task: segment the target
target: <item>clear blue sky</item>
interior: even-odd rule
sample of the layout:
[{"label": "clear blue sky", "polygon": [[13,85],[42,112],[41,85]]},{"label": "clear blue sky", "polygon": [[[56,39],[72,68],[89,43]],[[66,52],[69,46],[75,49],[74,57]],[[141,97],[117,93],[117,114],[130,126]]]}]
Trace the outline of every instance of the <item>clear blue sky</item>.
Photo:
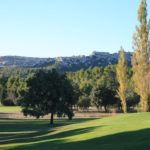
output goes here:
[{"label": "clear blue sky", "polygon": [[[132,36],[134,31],[137,24],[137,11],[140,0],[0,0],[0,55],[15,55],[28,56],[45,57],[68,56],[77,55],[81,54],[88,55],[93,51],[98,51],[117,52],[122,45],[126,51],[132,51]],[[148,12],[150,15],[150,0],[147,0],[148,6]]]}]

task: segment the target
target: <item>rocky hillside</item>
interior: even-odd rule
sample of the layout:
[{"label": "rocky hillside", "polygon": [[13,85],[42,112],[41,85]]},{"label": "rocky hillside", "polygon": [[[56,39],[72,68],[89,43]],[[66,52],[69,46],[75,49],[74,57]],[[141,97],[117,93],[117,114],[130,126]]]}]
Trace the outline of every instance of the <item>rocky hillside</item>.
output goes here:
[{"label": "rocky hillside", "polygon": [[[4,56],[0,57],[0,67],[39,67],[58,67],[62,70],[67,71],[74,71],[78,70],[82,68],[85,68],[97,66],[106,66],[112,64],[116,64],[118,61],[119,54],[117,53],[109,54],[111,53],[103,52],[96,52],[96,51],[91,54],[92,55],[86,56],[78,56],[66,57],[48,58],[39,58],[29,57],[11,56]],[[130,62],[132,53],[128,52],[126,54],[126,59]]]}]

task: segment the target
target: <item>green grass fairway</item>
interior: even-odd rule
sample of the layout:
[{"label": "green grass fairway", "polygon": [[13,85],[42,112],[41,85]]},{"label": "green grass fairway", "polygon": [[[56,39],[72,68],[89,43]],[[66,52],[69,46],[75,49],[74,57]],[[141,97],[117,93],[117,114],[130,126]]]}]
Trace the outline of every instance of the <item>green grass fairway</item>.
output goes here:
[{"label": "green grass fairway", "polygon": [[52,130],[49,126],[48,121],[38,120],[0,120],[0,149],[3,150],[150,150],[150,113],[138,113],[136,114],[132,114],[120,115],[106,118],[98,119],[78,119],[70,121],[65,120],[61,120],[55,121],[55,126]]},{"label": "green grass fairway", "polygon": [[6,113],[5,112],[7,113],[14,112],[20,112],[21,111],[21,107],[17,106],[0,106],[0,112]]}]

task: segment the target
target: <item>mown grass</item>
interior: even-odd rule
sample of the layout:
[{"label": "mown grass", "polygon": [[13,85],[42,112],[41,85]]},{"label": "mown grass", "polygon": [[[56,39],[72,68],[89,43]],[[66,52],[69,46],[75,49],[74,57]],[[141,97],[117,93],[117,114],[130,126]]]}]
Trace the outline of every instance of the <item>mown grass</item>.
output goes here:
[{"label": "mown grass", "polygon": [[55,126],[52,128],[49,127],[49,121],[39,120],[0,120],[0,149],[3,150],[63,150],[76,150],[80,149],[83,150],[101,150],[99,149],[106,150],[148,150],[150,147],[150,113],[139,113],[135,114],[131,114],[121,115],[99,119],[76,119],[71,121],[63,120],[59,120],[55,121]]},{"label": "mown grass", "polygon": [[17,106],[0,106],[0,112],[6,113],[17,112],[21,112],[21,107]]}]

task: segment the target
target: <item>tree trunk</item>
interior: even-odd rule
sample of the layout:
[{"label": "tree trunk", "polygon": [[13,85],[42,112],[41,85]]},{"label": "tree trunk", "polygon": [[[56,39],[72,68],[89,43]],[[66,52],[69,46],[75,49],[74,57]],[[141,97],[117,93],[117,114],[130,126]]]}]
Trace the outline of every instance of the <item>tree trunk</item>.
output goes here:
[{"label": "tree trunk", "polygon": [[54,115],[55,114],[51,113],[50,121],[50,125],[53,126]]},{"label": "tree trunk", "polygon": [[105,113],[109,112],[107,110],[107,105],[104,105],[104,106]]},{"label": "tree trunk", "polygon": [[148,112],[149,111],[149,107],[148,100],[149,99],[148,95],[144,94],[146,95],[142,95],[141,98],[141,104],[142,112]]}]

